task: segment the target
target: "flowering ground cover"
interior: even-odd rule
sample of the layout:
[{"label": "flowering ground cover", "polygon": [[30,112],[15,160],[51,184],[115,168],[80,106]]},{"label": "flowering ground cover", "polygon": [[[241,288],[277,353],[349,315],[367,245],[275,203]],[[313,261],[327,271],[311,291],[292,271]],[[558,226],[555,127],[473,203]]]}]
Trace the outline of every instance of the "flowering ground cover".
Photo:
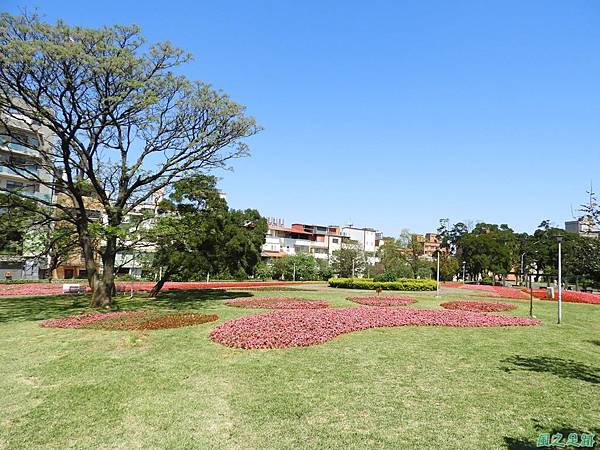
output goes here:
[{"label": "flowering ground cover", "polygon": [[325,301],[304,299],[305,298],[297,298],[281,296],[275,297],[248,297],[238,298],[226,301],[225,304],[229,306],[248,308],[290,309],[312,309],[325,308],[329,307],[329,303]]},{"label": "flowering ground cover", "polygon": [[[302,284],[302,282],[295,282],[270,281],[266,282],[166,282],[163,291],[178,290],[238,288],[274,287],[292,284]],[[62,294],[62,282],[57,283],[34,283],[12,284],[0,284],[0,296],[20,296],[51,295]],[[116,282],[117,291],[122,292],[130,291],[133,287],[134,292],[146,292],[151,290],[154,285],[154,282]],[[86,287],[86,291],[90,291],[86,280],[72,280],[72,284],[80,284]]]},{"label": "flowering ground cover", "polygon": [[382,307],[389,306],[403,306],[414,303],[417,301],[410,297],[388,296],[364,296],[362,297],[348,297],[347,299],[353,302],[365,305],[372,306],[378,306]]},{"label": "flowering ground cover", "polygon": [[125,311],[121,312],[97,313],[90,313],[56,319],[45,320],[41,324],[42,327],[49,328],[87,328],[111,330],[150,330],[185,327],[214,321],[218,319],[218,315],[213,315],[194,313],[185,313],[163,314],[147,311]]},{"label": "flowering ground cover", "polygon": [[442,286],[444,287],[451,288],[460,288],[464,286],[464,283],[460,282],[453,282],[445,281],[447,282],[442,282]]},{"label": "flowering ground cover", "polygon": [[521,299],[525,299],[529,298],[528,295],[519,289],[511,287],[500,286],[480,285],[466,284],[462,284],[458,287],[462,289],[474,290],[483,292],[487,295],[493,297],[506,298]]},{"label": "flowering ground cover", "polygon": [[[600,383],[600,340],[595,332],[600,326],[600,306],[566,303],[561,326],[556,324],[556,302],[536,301],[534,313],[541,322],[538,326],[492,327],[402,326],[346,333],[323,344],[277,350],[242,350],[215,343],[210,337],[211,330],[223,322],[258,313],[313,314],[353,306],[358,309],[406,312],[414,307],[458,314],[470,313],[439,309],[439,303],[457,300],[505,301],[500,298],[466,297],[463,289],[442,289],[440,299],[433,293],[395,292],[418,299],[418,304],[395,308],[378,308],[349,303],[347,296],[376,294],[317,286],[313,293],[272,292],[268,296],[300,296],[327,301],[331,308],[308,310],[253,310],[226,306],[226,299],[251,296],[246,292],[219,290],[172,290],[150,301],[146,295],[118,296],[114,299],[120,311],[219,315],[220,321],[165,331],[101,331],[39,327],[42,320],[89,313],[87,296],[1,297],[0,305],[0,448],[14,449],[111,448],[332,448],[468,449],[535,448],[540,432],[600,432],[597,400]],[[528,309],[519,307],[513,315],[525,316]],[[120,322],[115,316],[110,321],[115,327]]]},{"label": "flowering ground cover", "polygon": [[494,301],[495,302],[479,301],[452,301],[443,303],[439,305],[446,309],[453,310],[471,311],[490,312],[506,311],[516,309],[516,305],[510,303]]},{"label": "flowering ground cover", "polygon": [[482,327],[538,325],[540,321],[528,318],[500,316],[461,311],[411,309],[366,308],[339,308],[331,309],[273,312],[243,317],[223,323],[212,330],[210,336],[215,341],[230,347],[249,349],[298,347],[324,343],[342,334],[372,328],[384,327],[413,326]]},{"label": "flowering ground cover", "polygon": [[62,294],[62,284],[54,283],[32,283],[28,284],[0,284],[0,296],[22,296],[45,295]]},{"label": "flowering ground cover", "polygon": [[[562,301],[574,303],[600,304],[600,294],[587,293],[567,290],[563,290],[561,295]],[[552,300],[547,298],[547,293],[546,289],[533,289],[533,296],[539,299],[548,300]],[[558,299],[558,293],[555,288],[553,301]]]}]

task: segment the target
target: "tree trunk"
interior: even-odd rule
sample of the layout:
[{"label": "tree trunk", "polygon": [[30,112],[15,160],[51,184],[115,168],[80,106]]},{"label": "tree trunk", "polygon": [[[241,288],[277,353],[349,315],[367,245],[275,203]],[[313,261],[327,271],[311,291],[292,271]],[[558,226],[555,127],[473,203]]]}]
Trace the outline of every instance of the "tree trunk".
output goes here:
[{"label": "tree trunk", "polygon": [[106,248],[102,256],[104,270],[101,274],[94,256],[96,251],[93,240],[86,230],[83,226],[78,229],[80,238],[80,242],[83,252],[89,285],[92,291],[90,306],[96,308],[109,308],[112,304],[114,274],[114,264],[116,255],[114,250],[116,247],[116,237],[107,238]]},{"label": "tree trunk", "polygon": [[150,297],[156,297],[164,285],[167,280],[169,279],[172,272],[169,268],[167,268],[162,275],[150,292]]},{"label": "tree trunk", "polygon": [[96,307],[110,307],[112,303],[112,298],[115,293],[116,289],[114,281],[114,274],[116,254],[116,237],[112,236],[107,238],[104,251],[102,255],[103,269],[101,276],[98,276],[98,281],[96,285],[98,291],[97,293],[95,288],[92,297],[91,306]]},{"label": "tree trunk", "polygon": [[92,289],[92,296],[90,304],[91,307],[100,308],[102,307],[107,308],[112,304],[111,285],[105,283],[104,279],[96,274],[93,284]]}]

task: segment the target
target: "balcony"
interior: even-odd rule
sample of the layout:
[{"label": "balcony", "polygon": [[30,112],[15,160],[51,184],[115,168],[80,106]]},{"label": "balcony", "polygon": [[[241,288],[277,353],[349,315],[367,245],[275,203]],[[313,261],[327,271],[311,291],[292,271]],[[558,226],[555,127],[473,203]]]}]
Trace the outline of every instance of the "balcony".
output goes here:
[{"label": "balcony", "polygon": [[27,145],[28,146],[15,142],[2,142],[2,138],[0,138],[0,148],[13,152],[25,154],[30,156],[39,157],[39,152],[31,146]]},{"label": "balcony", "polygon": [[[2,174],[17,177],[22,177],[22,175],[18,172],[12,169],[2,165],[0,164],[0,174]],[[32,166],[24,166],[23,168],[23,172],[26,176],[29,173],[36,174],[34,175],[39,175],[39,170],[38,166],[34,165],[30,165]]]}]

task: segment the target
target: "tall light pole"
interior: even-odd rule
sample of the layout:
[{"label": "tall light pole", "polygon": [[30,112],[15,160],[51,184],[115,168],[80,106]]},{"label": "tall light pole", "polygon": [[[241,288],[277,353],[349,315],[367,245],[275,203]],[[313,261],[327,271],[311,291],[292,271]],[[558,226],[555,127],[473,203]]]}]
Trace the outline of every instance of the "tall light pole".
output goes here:
[{"label": "tall light pole", "polygon": [[439,297],[440,295],[440,253],[438,249],[437,254],[437,264],[436,283],[436,297]]},{"label": "tall light pole", "polygon": [[556,238],[558,245],[558,318],[557,323],[560,324],[562,317],[562,247],[561,247],[563,236],[559,235]]}]

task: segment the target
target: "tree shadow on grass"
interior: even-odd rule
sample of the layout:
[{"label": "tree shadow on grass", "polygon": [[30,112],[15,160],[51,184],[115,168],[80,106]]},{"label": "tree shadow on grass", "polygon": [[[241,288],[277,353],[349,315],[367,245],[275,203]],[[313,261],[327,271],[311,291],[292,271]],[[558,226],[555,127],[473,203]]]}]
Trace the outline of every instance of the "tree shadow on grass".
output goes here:
[{"label": "tree shadow on grass", "polygon": [[598,346],[600,346],[600,340],[591,340],[586,342],[588,342],[588,343]]},{"label": "tree shadow on grass", "polygon": [[562,378],[576,379],[594,384],[600,384],[600,369],[596,367],[570,359],[549,356],[541,357],[527,357],[516,355],[501,361],[511,365],[502,369],[507,372],[511,372],[519,370],[538,372],[544,372],[552,374]]},{"label": "tree shadow on grass", "polygon": [[[90,295],[71,294],[65,295],[29,297],[8,297],[0,298],[0,323],[34,321],[73,315],[92,311],[89,307]],[[149,298],[146,293],[137,293],[132,300],[126,295],[120,294],[114,297],[113,310],[166,309],[186,311],[184,310],[211,309],[217,307],[219,301],[241,297],[253,296],[247,292],[231,292],[219,289],[206,289],[204,290],[186,290],[161,292],[157,299]]]},{"label": "tree shadow on grass", "polygon": [[[596,444],[600,435],[600,429],[596,428],[594,429],[576,428],[571,425],[563,424],[553,424],[545,426],[538,421],[534,420],[534,426],[536,435],[530,439],[522,437],[514,437],[506,436],[503,438],[505,447],[510,450],[527,450],[543,448],[560,448],[558,447],[538,447],[538,438],[541,433],[548,433],[551,437],[559,433],[563,436],[562,441],[564,444],[570,433],[577,433],[580,439],[583,433],[591,434],[595,434],[595,440]],[[561,448],[576,448],[578,447],[563,447]]]}]

